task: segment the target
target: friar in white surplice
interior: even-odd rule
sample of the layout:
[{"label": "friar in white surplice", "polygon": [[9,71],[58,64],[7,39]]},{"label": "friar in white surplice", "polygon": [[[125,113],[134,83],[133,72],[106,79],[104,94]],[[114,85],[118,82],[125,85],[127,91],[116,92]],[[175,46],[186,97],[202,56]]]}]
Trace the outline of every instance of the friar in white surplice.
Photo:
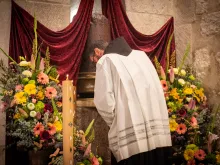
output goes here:
[{"label": "friar in white surplice", "polygon": [[[109,142],[109,146],[116,159],[118,164],[137,165],[164,165],[168,165],[167,158],[169,154],[166,150],[171,144],[171,139],[169,126],[168,113],[162,88],[156,71],[152,63],[148,57],[143,51],[133,50],[130,49],[129,55],[125,56],[126,53],[122,52],[109,52],[108,47],[104,54],[106,54],[99,59],[96,65],[95,93],[94,102],[99,113],[109,126],[110,128],[108,135]],[[115,45],[116,49],[120,49],[123,47],[129,47],[126,42],[121,45],[119,44]],[[114,44],[110,43],[110,47],[114,49]],[[123,38],[121,40],[125,41]]]}]

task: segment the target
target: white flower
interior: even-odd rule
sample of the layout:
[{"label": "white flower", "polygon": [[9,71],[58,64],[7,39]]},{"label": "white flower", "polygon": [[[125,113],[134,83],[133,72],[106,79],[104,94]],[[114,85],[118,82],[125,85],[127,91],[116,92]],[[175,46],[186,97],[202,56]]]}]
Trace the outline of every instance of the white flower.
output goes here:
[{"label": "white flower", "polygon": [[178,74],[179,70],[179,68],[173,68],[174,72],[174,74]]},{"label": "white flower", "polygon": [[183,86],[184,84],[185,86],[185,81],[182,79],[178,79],[179,84]]},{"label": "white flower", "polygon": [[191,102],[189,101],[193,98],[190,97],[188,97],[186,98],[187,102]]},{"label": "white flower", "polygon": [[19,66],[30,66],[30,62],[25,61],[21,61],[19,64]]},{"label": "white flower", "polygon": [[180,72],[180,75],[185,76],[186,75],[186,71],[182,69]]},{"label": "white flower", "polygon": [[36,106],[32,103],[28,103],[27,107],[28,107],[29,110],[33,110],[35,107]]},{"label": "white flower", "polygon": [[28,70],[25,70],[21,73],[27,77],[31,77],[32,76],[32,72]]},{"label": "white flower", "polygon": [[30,114],[31,117],[35,117],[37,113],[35,111],[31,111]]}]

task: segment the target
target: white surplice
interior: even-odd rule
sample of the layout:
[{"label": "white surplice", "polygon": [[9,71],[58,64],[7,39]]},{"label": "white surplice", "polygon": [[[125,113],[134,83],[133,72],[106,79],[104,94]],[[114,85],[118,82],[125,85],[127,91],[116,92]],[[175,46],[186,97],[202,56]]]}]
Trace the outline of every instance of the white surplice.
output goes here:
[{"label": "white surplice", "polygon": [[108,135],[109,143],[109,147],[118,161],[129,158],[130,156],[155,149],[161,147],[171,146],[171,139],[169,125],[168,113],[162,88],[156,71],[152,63],[145,53],[141,51],[133,50],[127,57],[116,54],[108,54],[103,56],[98,62],[96,66],[95,95],[94,102],[99,113],[109,126],[110,128]]}]

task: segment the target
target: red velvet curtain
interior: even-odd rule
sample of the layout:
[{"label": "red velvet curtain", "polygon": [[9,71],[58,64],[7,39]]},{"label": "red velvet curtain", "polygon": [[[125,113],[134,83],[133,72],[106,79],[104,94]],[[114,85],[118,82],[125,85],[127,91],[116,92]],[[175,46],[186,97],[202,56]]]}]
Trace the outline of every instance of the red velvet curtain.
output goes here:
[{"label": "red velvet curtain", "polygon": [[[53,65],[57,65],[61,80],[65,79],[65,74],[69,74],[70,79],[76,80],[78,75],[79,67],[87,38],[90,26],[91,19],[94,0],[81,0],[81,2],[78,11],[73,20],[66,28],[60,31],[55,32],[49,29],[39,22],[38,23],[37,28],[39,44],[43,43],[41,50],[44,54],[47,46],[49,46],[50,52],[51,62]],[[19,56],[26,56],[29,61],[32,51],[32,44],[34,37],[34,33],[33,29],[34,19],[30,14],[20,7],[13,1],[12,2],[11,27],[9,54],[13,59],[19,62]]]},{"label": "red velvet curtain", "polygon": [[[168,42],[169,38],[173,32],[174,30],[174,24],[173,26],[174,21],[171,17],[164,26],[155,33],[151,35],[145,35],[137,31],[133,26],[129,20],[123,7],[121,0],[102,0],[102,12],[108,19],[110,23],[111,35],[112,39],[114,39],[118,37],[123,36],[128,43],[131,47],[132,49],[141,50],[145,52],[151,59],[156,56],[163,67],[165,67],[166,61],[166,49]],[[171,54],[175,49],[175,43],[174,36],[171,42],[170,53]],[[176,58],[172,59],[172,65],[176,65]]]}]

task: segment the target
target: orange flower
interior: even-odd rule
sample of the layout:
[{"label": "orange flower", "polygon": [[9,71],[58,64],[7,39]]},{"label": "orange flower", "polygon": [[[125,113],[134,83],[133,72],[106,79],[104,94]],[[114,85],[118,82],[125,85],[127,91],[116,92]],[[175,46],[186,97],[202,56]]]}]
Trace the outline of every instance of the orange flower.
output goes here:
[{"label": "orange flower", "polygon": [[42,84],[48,84],[49,82],[49,78],[45,73],[41,72],[38,74],[38,78],[37,81]]},{"label": "orange flower", "polygon": [[57,96],[57,90],[53,87],[47,87],[45,92],[45,96],[49,99],[50,99]]},{"label": "orange flower", "polygon": [[178,134],[186,134],[184,133],[188,130],[187,129],[186,125],[181,123],[182,124],[179,124],[176,130]]},{"label": "orange flower", "polygon": [[167,82],[165,80],[161,80],[161,84],[164,91],[166,92],[168,89]]},{"label": "orange flower", "polygon": [[56,128],[53,124],[49,123],[48,124],[48,131],[50,135],[54,135],[56,132]]},{"label": "orange flower", "polygon": [[200,150],[195,151],[195,156],[194,154],[195,158],[197,158],[199,160],[204,160],[206,156],[205,152],[203,150],[199,149]]},{"label": "orange flower", "polygon": [[33,130],[34,132],[35,137],[36,136],[40,134],[40,131],[41,133],[44,129],[44,127],[42,123],[38,122],[34,128]]}]

